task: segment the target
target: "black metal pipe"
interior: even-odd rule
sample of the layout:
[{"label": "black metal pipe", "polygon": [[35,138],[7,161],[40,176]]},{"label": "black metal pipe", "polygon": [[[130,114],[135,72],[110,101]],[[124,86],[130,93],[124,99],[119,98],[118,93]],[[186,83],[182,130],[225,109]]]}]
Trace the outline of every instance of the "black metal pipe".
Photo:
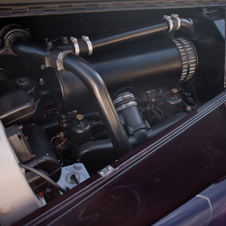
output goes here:
[{"label": "black metal pipe", "polygon": [[196,33],[195,30],[195,29],[191,22],[186,19],[182,18],[181,19],[181,25],[180,30],[184,32],[188,37],[194,37]]},{"label": "black metal pipe", "polygon": [[16,55],[25,59],[28,60],[35,61],[33,62],[45,63],[45,57],[49,56],[48,55],[48,50],[44,47],[40,45],[33,43],[29,43],[18,40],[14,42],[12,46],[12,50]]},{"label": "black metal pipe", "polygon": [[[118,154],[118,157],[120,157],[132,150],[132,148],[129,142],[126,134],[117,114],[105,84],[102,79],[96,71],[83,59],[77,56],[73,53],[70,53],[65,56],[63,64],[65,69],[73,73],[82,81],[93,98],[103,122],[105,126],[109,136]],[[13,50],[15,54],[21,57],[34,60],[40,62],[44,62],[44,58],[48,56],[50,65],[51,67],[56,68],[56,61],[61,50],[57,49],[51,50],[46,50],[44,47],[30,43],[25,43],[21,41],[18,41],[13,44]]]},{"label": "black metal pipe", "polygon": [[[91,56],[87,57],[87,61],[91,64],[93,69],[100,75],[106,85],[111,96],[112,96],[118,91],[127,87],[132,87],[136,93],[141,93],[141,92],[161,87],[170,87],[179,82],[182,76],[182,70],[186,65],[189,69],[191,67],[183,61],[177,45],[171,39],[161,39],[152,41],[127,45],[118,46],[110,50],[112,51],[101,51]],[[51,87],[58,111],[64,114],[75,109],[80,109],[92,106],[91,97],[88,91],[79,78],[68,72],[60,71],[51,75],[51,81],[55,84]],[[183,44],[182,46],[186,51],[186,48]],[[183,56],[184,58],[188,56]]]},{"label": "black metal pipe", "polygon": [[[150,23],[140,26],[135,27],[131,29],[121,31],[114,33],[109,34],[104,36],[95,38],[91,40],[93,48],[94,51],[111,46],[113,46],[116,44],[121,43],[125,41],[133,40],[137,38],[144,37],[150,35],[162,34],[163,33],[170,32],[170,28],[169,23],[166,19],[162,19],[162,20]],[[195,36],[195,30],[193,25],[188,20],[181,18],[178,19],[181,20],[181,24],[179,28],[179,30],[183,31],[187,36],[191,37]],[[173,24],[172,31],[176,31],[178,27],[178,20],[177,20],[173,18],[172,19]]]},{"label": "black metal pipe", "polygon": [[64,63],[63,64],[65,69],[75,74],[84,84],[92,96],[97,108],[103,122],[110,138],[117,152],[119,157],[127,153],[132,150],[132,148],[128,140],[127,136],[123,127],[120,121],[117,113],[115,109],[108,91],[106,86],[102,79],[96,71],[83,59],[79,57],[72,53],[68,53],[64,59]]},{"label": "black metal pipe", "polygon": [[[178,29],[184,32],[186,36],[191,37],[195,36],[196,32],[194,27],[190,21],[186,19],[182,18],[178,18],[178,20],[174,18],[172,18],[171,20],[170,18],[172,25],[171,31],[170,29],[169,20],[165,19],[142,25],[137,26],[132,28],[120,31],[97,37],[95,37],[90,40],[92,44],[92,47],[94,52],[126,42],[134,40],[139,38],[148,36],[153,35],[161,34],[172,31],[176,31]],[[79,55],[84,56],[88,55],[88,45],[84,44],[84,40],[80,39],[78,39],[78,43],[80,51]],[[75,51],[72,46],[70,42],[69,44],[65,45],[66,44],[59,45],[59,48],[72,51]]]},{"label": "black metal pipe", "polygon": [[141,26],[133,27],[135,28],[125,30],[95,38],[91,40],[93,47],[95,51],[116,44],[120,43],[124,41],[133,40],[137,38],[144,37],[148,35],[151,35],[163,33],[167,32],[169,28],[166,20],[162,20],[150,23]]}]

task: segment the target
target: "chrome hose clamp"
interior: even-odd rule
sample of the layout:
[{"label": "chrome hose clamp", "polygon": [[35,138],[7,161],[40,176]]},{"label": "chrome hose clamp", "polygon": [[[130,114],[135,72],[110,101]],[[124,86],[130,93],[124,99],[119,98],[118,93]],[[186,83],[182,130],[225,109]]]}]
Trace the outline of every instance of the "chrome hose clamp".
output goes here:
[{"label": "chrome hose clamp", "polygon": [[117,113],[118,112],[124,109],[129,108],[133,106],[137,106],[138,105],[136,101],[130,101],[126,103],[121,105],[120,106],[116,108]]},{"label": "chrome hose clamp", "polygon": [[58,71],[64,70],[65,71],[63,64],[64,59],[67,54],[72,52],[70,51],[66,50],[64,51],[59,53],[58,57],[56,61],[56,66]]},{"label": "chrome hose clamp", "polygon": [[178,14],[171,14],[171,17],[176,19],[177,21],[177,26],[176,30],[179,30],[181,26],[181,20]]},{"label": "chrome hose clamp", "polygon": [[122,101],[126,100],[130,98],[134,98],[134,95],[132,93],[128,93],[128,94],[121,95],[113,101],[113,103],[114,105]]},{"label": "chrome hose clamp", "polygon": [[165,14],[163,18],[167,20],[169,27],[168,33],[169,31],[170,33],[173,29],[173,22],[171,18],[171,16],[167,15],[166,16]]},{"label": "chrome hose clamp", "polygon": [[91,55],[93,52],[93,47],[91,42],[88,36],[82,36],[82,39],[87,43],[88,49],[89,54],[87,55]]},{"label": "chrome hose clamp", "polygon": [[78,45],[78,40],[76,38],[72,37],[70,37],[70,39],[74,45],[75,54],[78,55],[79,55],[80,51],[79,44]]},{"label": "chrome hose clamp", "polygon": [[181,19],[180,19],[178,14],[171,14],[171,18],[175,18],[177,21],[177,26],[176,30],[180,29],[181,25]]}]

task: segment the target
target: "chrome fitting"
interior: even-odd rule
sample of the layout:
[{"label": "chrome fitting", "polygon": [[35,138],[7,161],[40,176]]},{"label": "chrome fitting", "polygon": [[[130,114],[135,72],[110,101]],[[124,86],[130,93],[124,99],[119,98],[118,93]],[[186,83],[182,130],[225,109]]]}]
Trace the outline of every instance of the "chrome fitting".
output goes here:
[{"label": "chrome fitting", "polygon": [[117,113],[118,112],[124,109],[129,108],[133,106],[137,106],[138,105],[136,101],[130,101],[126,103],[121,105],[120,106],[116,108]]},{"label": "chrome fitting", "polygon": [[134,98],[134,95],[131,93],[127,93],[123,95],[120,95],[117,99],[116,98],[113,102],[114,105],[122,101],[126,100],[130,98]]},{"label": "chrome fitting", "polygon": [[91,42],[88,36],[82,36],[82,39],[87,43],[89,54],[87,55],[91,55],[93,52],[93,47]]},{"label": "chrome fitting", "polygon": [[181,25],[181,19],[180,19],[178,14],[171,14],[171,18],[175,18],[177,21],[177,26],[176,30],[180,29]]},{"label": "chrome fitting", "polygon": [[170,33],[173,29],[173,20],[172,22],[171,16],[167,15],[164,15],[163,18],[167,20],[169,27],[168,33],[169,31]]},{"label": "chrome fitting", "polygon": [[65,57],[68,53],[71,53],[71,51],[66,50],[64,51],[59,53],[58,57],[56,61],[56,66],[58,71],[64,70],[65,71],[63,64],[63,61]]},{"label": "chrome fitting", "polygon": [[76,38],[72,37],[70,37],[70,39],[74,45],[74,48],[75,54],[79,56],[80,50],[78,42]]},{"label": "chrome fitting", "polygon": [[[50,61],[50,57],[46,57],[44,58],[45,62],[45,67],[50,67],[51,65]],[[44,69],[44,68],[43,67],[43,69]]]}]

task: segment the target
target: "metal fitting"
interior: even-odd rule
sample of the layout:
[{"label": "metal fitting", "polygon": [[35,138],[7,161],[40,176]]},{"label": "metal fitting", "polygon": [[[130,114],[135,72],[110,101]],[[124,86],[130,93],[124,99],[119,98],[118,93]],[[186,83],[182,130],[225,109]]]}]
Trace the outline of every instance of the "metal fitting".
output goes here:
[{"label": "metal fitting", "polygon": [[40,85],[44,85],[45,83],[46,82],[42,79],[44,78],[40,78],[38,84]]},{"label": "metal fitting", "polygon": [[88,36],[82,36],[82,39],[87,43],[89,54],[87,55],[91,55],[93,53],[93,49],[92,44]]},{"label": "metal fitting", "polygon": [[171,14],[171,17],[176,19],[178,23],[177,22],[177,26],[176,30],[180,29],[181,25],[181,19],[180,19],[178,14]]},{"label": "metal fitting", "polygon": [[63,39],[62,37],[63,43],[68,44],[68,38],[67,37],[63,37]]},{"label": "metal fitting", "polygon": [[70,39],[74,45],[74,50],[76,55],[79,55],[80,51],[79,45],[77,39],[73,37],[70,37]]},{"label": "metal fitting", "polygon": [[167,15],[164,15],[163,18],[167,20],[169,27],[168,33],[169,31],[170,33],[173,29],[173,20],[172,22],[171,16]]},{"label": "metal fitting", "polygon": [[113,101],[113,103],[114,105],[122,101],[126,100],[130,98],[134,98],[134,95],[131,93],[127,93],[123,95],[121,95]]},{"label": "metal fitting", "polygon": [[56,61],[56,66],[58,71],[64,70],[65,71],[63,64],[63,61],[65,57],[68,53],[72,53],[71,52],[66,50],[64,51],[59,53],[58,57]]},{"label": "metal fitting", "polygon": [[116,108],[117,113],[118,112],[124,109],[129,108],[133,106],[137,106],[138,105],[136,101],[130,101],[126,103],[121,105],[120,106]]}]

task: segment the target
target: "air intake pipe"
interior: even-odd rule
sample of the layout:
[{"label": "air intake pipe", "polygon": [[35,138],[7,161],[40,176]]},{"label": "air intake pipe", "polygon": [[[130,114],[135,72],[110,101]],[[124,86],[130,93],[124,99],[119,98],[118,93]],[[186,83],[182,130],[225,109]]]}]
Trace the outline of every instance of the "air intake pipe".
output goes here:
[{"label": "air intake pipe", "polygon": [[170,16],[165,15],[161,20],[132,28],[130,29],[117,32],[94,38],[90,40],[88,36],[82,36],[82,39],[78,39],[73,37],[70,38],[71,42],[70,44],[57,45],[57,47],[75,52],[76,55],[85,56],[90,55],[94,52],[114,46],[120,44],[125,43],[123,42],[134,40],[142,37],[159,34],[163,34],[169,32],[173,32],[179,30],[183,31],[187,37],[193,37],[196,33],[193,25],[188,19],[180,18],[178,14],[173,14]]},{"label": "air intake pipe", "polygon": [[[172,39],[160,39],[141,43],[129,44],[110,48],[109,51],[101,51],[91,56],[87,57],[87,60],[95,71],[100,75],[108,89],[111,96],[114,96],[118,91],[127,87],[132,87],[135,93],[139,93],[150,90],[162,87],[171,87],[175,85],[179,82],[187,82],[194,76],[198,63],[198,57],[194,46],[190,40],[186,38],[179,37]],[[91,99],[90,93],[78,77],[74,76],[74,74],[63,71],[56,71],[49,75],[51,82],[51,88],[53,96],[59,112],[63,114],[77,109],[77,110],[91,106],[93,106]]]}]

